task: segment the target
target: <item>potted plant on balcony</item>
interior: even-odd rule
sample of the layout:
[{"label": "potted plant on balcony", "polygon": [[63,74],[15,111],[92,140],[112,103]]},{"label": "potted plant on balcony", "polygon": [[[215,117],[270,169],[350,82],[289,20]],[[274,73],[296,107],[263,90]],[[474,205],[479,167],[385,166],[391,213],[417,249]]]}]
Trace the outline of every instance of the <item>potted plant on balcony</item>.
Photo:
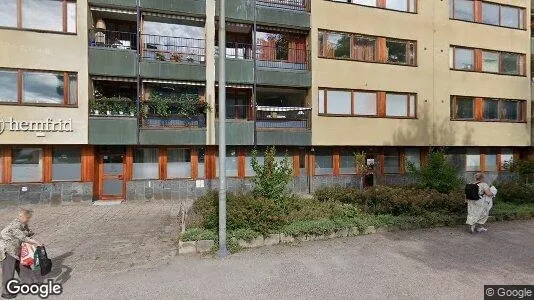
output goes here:
[{"label": "potted plant on balcony", "polygon": [[160,61],[164,61],[166,60],[165,55],[161,52],[156,52],[155,55],[156,60]]}]

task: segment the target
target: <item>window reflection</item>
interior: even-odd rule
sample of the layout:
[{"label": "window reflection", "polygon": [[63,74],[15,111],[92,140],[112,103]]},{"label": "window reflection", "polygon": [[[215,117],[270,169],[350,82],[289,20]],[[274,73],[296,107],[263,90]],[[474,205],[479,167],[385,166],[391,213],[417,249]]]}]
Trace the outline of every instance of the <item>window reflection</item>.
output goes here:
[{"label": "window reflection", "polygon": [[49,73],[25,72],[23,75],[23,102],[30,103],[57,104],[62,104],[64,100],[64,86],[63,84],[64,76],[59,74]]},{"label": "window reflection", "polygon": [[63,8],[62,1],[52,0],[24,0],[22,5],[22,28],[56,31],[63,31]]},{"label": "window reflection", "polygon": [[11,27],[16,27],[17,25],[17,1],[19,0],[1,0],[0,3],[0,26]]},{"label": "window reflection", "polygon": [[18,102],[17,95],[17,72],[15,71],[0,70],[0,102]]}]

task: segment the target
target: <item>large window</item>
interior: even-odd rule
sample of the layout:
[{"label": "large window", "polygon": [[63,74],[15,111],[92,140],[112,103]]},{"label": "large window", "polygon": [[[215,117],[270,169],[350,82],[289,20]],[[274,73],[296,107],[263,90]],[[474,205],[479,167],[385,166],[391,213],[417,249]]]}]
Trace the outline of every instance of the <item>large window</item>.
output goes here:
[{"label": "large window", "polygon": [[64,72],[53,72],[0,69],[0,103],[17,103],[23,105],[46,105],[73,106],[77,105],[78,86],[77,79],[77,74]]},{"label": "large window", "polygon": [[523,54],[514,53],[490,50],[477,49],[455,46],[451,46],[450,51],[451,60],[450,67],[455,70],[462,70],[510,75],[517,75],[524,76],[526,71],[525,64],[525,55]]},{"label": "large window", "polygon": [[326,31],[319,31],[319,57],[326,58],[344,59],[371,62],[407,65],[416,65],[416,41],[406,40],[393,38],[372,36],[353,33],[346,33]]},{"label": "large window", "polygon": [[[416,118],[416,95],[409,93],[400,93],[354,90],[319,89],[318,103],[319,107],[319,115],[361,116],[394,117]],[[380,103],[384,103],[385,111],[379,111]]]},{"label": "large window", "polygon": [[16,183],[25,182],[38,182],[42,181],[43,169],[43,150],[40,148],[12,148],[12,182]]},{"label": "large window", "polygon": [[400,173],[400,161],[399,152],[397,149],[391,148],[387,148],[384,152],[384,173],[387,174],[393,174]]},{"label": "large window", "polygon": [[167,178],[191,178],[191,153],[190,149],[186,148],[167,148]]},{"label": "large window", "polygon": [[404,153],[405,151],[405,161],[406,165],[411,164],[416,168],[419,169],[421,165],[420,150],[419,148],[405,148]]},{"label": "large window", "polygon": [[332,0],[330,1],[337,2],[350,3],[365,6],[374,7],[378,7],[390,10],[405,12],[415,13],[417,10],[416,4],[418,0],[381,0],[383,1],[377,0]]},{"label": "large window", "polygon": [[480,153],[478,149],[474,148],[468,148],[466,152],[466,163],[465,170],[469,172],[473,172],[480,171],[481,169],[480,157]]},{"label": "large window", "polygon": [[[456,120],[494,121],[513,122],[523,122],[526,118],[525,114],[526,110],[526,101],[522,100],[505,99],[472,97],[460,96],[451,96],[451,119]],[[476,113],[477,110],[481,113]]]},{"label": "large window", "polygon": [[81,181],[81,150],[78,148],[58,147],[53,149],[52,172],[52,181]]},{"label": "large window", "polygon": [[349,149],[341,149],[339,155],[339,161],[340,167],[339,165],[340,173],[343,174],[355,174],[356,170],[355,153],[355,152]]},{"label": "large window", "polygon": [[156,148],[138,148],[134,150],[133,173],[133,179],[159,179],[159,150]]},{"label": "large window", "polygon": [[315,174],[318,175],[332,175],[333,173],[333,161],[332,150],[329,148],[318,148],[315,152]]},{"label": "large window", "polygon": [[525,18],[525,9],[523,8],[506,5],[498,3],[476,0],[449,0],[450,10],[450,18],[453,19],[479,23],[497,26],[520,29],[526,29]]},{"label": "large window", "polygon": [[238,169],[238,149],[235,147],[227,147],[226,150],[226,158],[225,162],[226,172],[226,176],[231,177],[237,177],[239,176]]},{"label": "large window", "polygon": [[0,26],[18,28],[23,29],[48,31],[70,33],[76,33],[76,23],[77,18],[76,7],[76,1],[72,0],[2,0],[0,3]]}]

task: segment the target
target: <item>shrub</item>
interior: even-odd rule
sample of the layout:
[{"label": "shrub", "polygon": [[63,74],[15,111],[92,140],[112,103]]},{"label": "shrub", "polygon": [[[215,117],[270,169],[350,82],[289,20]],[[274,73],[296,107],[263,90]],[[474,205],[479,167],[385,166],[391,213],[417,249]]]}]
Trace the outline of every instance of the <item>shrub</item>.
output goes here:
[{"label": "shrub", "polygon": [[183,232],[180,236],[181,240],[184,241],[189,241],[208,240],[216,240],[217,238],[217,233],[213,231],[208,229],[196,228],[190,228]]},{"label": "shrub", "polygon": [[534,176],[534,158],[530,158],[523,160],[519,160],[508,162],[505,163],[505,168],[519,176],[522,182],[529,183],[533,182]]},{"label": "shrub", "polygon": [[409,214],[415,215],[431,211],[439,211],[453,213],[463,211],[465,204],[464,196],[462,191],[457,189],[449,192],[449,194],[444,194],[432,189],[422,189],[410,187],[377,186],[372,188],[363,190],[352,188],[333,187],[322,189],[316,192],[316,197],[321,201],[339,202],[353,204],[359,207],[365,212],[375,214],[390,214],[394,215]]},{"label": "shrub", "polygon": [[253,192],[258,197],[264,197],[271,200],[279,200],[286,195],[285,194],[287,186],[292,179],[293,170],[287,156],[280,163],[275,160],[276,150],[274,146],[266,150],[263,164],[260,164],[257,159],[257,151],[254,150],[251,164],[256,176],[251,179],[254,184]]},{"label": "shrub", "polygon": [[419,169],[411,162],[408,163],[408,173],[417,183],[421,188],[432,189],[436,190],[442,193],[448,193],[460,187],[463,181],[459,177],[453,165],[448,162],[444,155],[443,151],[430,151],[427,162],[423,163]]},{"label": "shrub", "polygon": [[534,185],[518,182],[506,182],[504,183],[500,183],[496,185],[498,192],[496,198],[497,201],[507,202],[512,203],[519,204],[530,203],[534,203]]},{"label": "shrub", "polygon": [[241,239],[247,241],[249,241],[260,236],[262,234],[251,229],[246,228],[244,229],[238,229],[230,232],[229,235],[230,238]]}]

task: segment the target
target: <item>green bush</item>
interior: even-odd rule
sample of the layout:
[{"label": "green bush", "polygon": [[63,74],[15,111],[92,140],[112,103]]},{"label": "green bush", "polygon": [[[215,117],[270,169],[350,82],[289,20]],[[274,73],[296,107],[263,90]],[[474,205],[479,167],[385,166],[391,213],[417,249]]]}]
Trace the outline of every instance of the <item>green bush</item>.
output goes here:
[{"label": "green bush", "polygon": [[183,232],[180,236],[181,240],[184,241],[189,241],[208,240],[216,240],[217,238],[217,233],[212,230],[199,228],[190,228]]},{"label": "green bush", "polygon": [[292,179],[293,170],[288,157],[286,156],[281,162],[277,162],[275,157],[276,155],[276,150],[274,146],[269,148],[265,151],[263,164],[260,164],[257,159],[257,152],[255,149],[252,154],[252,160],[251,165],[256,175],[251,179],[254,184],[253,193],[258,197],[263,197],[268,199],[277,201],[283,198],[286,194],[287,186]]},{"label": "green bush", "polygon": [[534,203],[534,185],[518,182],[510,182],[495,184],[498,191],[497,195],[495,199],[498,201],[513,203],[517,204]]},{"label": "green bush", "polygon": [[395,215],[410,214],[415,215],[427,212],[438,211],[452,213],[463,211],[465,208],[465,198],[463,192],[458,189],[451,191],[447,194],[440,193],[435,190],[408,187],[377,186],[369,189],[361,190],[353,188],[333,187],[326,188],[319,190],[315,193],[317,199],[323,202],[339,202],[352,204],[361,208],[364,212],[374,214],[390,214]]},{"label": "green bush", "polygon": [[249,241],[262,235],[260,233],[248,228],[244,228],[242,229],[237,229],[230,232],[229,235],[230,238],[239,239],[246,240],[244,241]]},{"label": "green bush", "polygon": [[421,188],[437,190],[442,193],[448,193],[457,189],[462,185],[462,181],[458,175],[453,165],[448,162],[442,150],[431,151],[426,162],[422,164],[420,168],[418,168],[411,162],[408,163],[408,173],[417,183]]}]

